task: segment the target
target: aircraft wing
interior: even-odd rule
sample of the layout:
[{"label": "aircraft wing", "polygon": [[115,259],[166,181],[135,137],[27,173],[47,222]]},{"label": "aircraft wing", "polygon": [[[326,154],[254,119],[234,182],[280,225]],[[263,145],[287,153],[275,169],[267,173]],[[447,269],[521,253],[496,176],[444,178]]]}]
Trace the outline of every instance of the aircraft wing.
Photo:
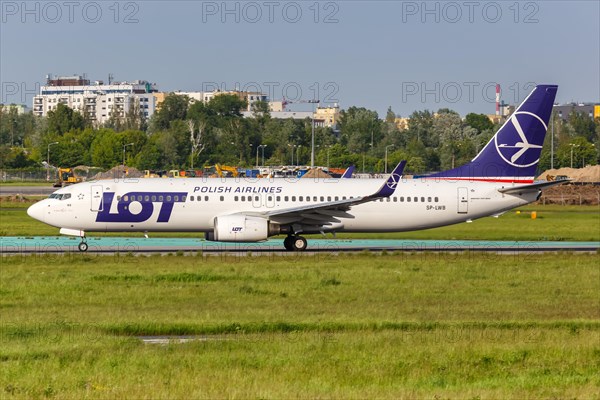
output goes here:
[{"label": "aircraft wing", "polygon": [[556,185],[567,183],[571,181],[571,179],[561,179],[563,180],[551,181],[547,181],[537,182],[532,184],[498,189],[499,193],[510,194],[519,194],[529,192],[536,191]]},{"label": "aircraft wing", "polygon": [[266,217],[275,223],[284,224],[289,224],[310,225],[318,227],[325,226],[341,222],[339,218],[354,218],[354,216],[348,212],[353,206],[391,196],[394,192],[398,183],[402,176],[406,161],[402,161],[396,167],[379,189],[375,193],[365,196],[352,197],[348,199],[330,202],[326,202],[263,212],[242,212],[238,214]]}]

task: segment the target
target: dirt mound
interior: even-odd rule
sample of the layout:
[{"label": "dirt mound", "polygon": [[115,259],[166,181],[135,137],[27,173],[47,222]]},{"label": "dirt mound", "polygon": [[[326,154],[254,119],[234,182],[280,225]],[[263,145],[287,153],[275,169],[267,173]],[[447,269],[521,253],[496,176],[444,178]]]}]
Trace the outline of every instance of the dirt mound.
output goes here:
[{"label": "dirt mound", "polygon": [[328,179],[326,178],[331,178],[331,175],[330,175],[318,168],[317,168],[309,170],[306,174],[305,174],[301,177],[304,178],[323,178]]},{"label": "dirt mound", "polygon": [[576,182],[600,182],[600,165],[595,165],[577,169],[567,167],[558,169],[550,169],[542,173],[538,178],[538,180],[547,180],[548,175],[556,177],[560,175],[564,175],[572,179]]},{"label": "dirt mound", "polygon": [[578,205],[598,205],[600,202],[600,186],[591,184],[564,184],[551,187],[543,191],[542,196],[539,201],[540,204],[558,204],[565,205],[569,204]]},{"label": "dirt mound", "polygon": [[94,180],[112,179],[133,178],[139,178],[144,176],[144,174],[135,168],[119,165],[105,172],[94,175],[91,179]]}]

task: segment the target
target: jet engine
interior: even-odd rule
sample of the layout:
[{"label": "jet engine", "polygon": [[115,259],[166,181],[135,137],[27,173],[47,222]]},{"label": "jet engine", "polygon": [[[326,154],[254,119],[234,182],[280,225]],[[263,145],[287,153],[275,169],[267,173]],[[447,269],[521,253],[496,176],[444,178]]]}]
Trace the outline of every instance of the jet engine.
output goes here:
[{"label": "jet engine", "polygon": [[264,218],[251,216],[237,215],[218,216],[214,220],[214,230],[205,234],[206,240],[212,241],[231,242],[254,242],[263,241],[270,237],[280,233],[280,226],[272,223]]}]

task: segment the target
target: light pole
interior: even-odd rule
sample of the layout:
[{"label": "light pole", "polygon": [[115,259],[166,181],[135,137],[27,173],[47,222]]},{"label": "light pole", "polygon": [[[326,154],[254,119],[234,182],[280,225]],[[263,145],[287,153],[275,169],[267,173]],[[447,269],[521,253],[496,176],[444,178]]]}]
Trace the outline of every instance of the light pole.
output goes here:
[{"label": "light pole", "polygon": [[258,165],[258,149],[260,148],[262,152],[262,166],[264,166],[264,148],[268,146],[264,144],[262,144],[257,147],[257,167]]},{"label": "light pole", "polygon": [[385,168],[384,167],[385,174],[387,174],[388,156],[388,148],[394,147],[394,144],[392,144],[385,147],[385,164],[384,162]]},{"label": "light pole", "polygon": [[581,146],[572,143],[568,145],[572,146],[571,147],[571,150],[570,155],[571,161],[570,165],[572,169],[573,167],[573,150],[575,147],[579,147]]},{"label": "light pole", "polygon": [[49,143],[47,147],[47,176],[46,178],[48,182],[50,179],[49,175],[50,161],[50,147],[59,143],[60,142],[51,142],[53,143]]},{"label": "light pole", "polygon": [[294,150],[296,147],[296,145],[288,144],[288,147],[292,148],[291,149],[291,164],[293,167],[294,163]]},{"label": "light pole", "polygon": [[126,147],[131,146],[135,145],[133,144],[135,143],[127,143],[129,144],[124,144],[123,147],[123,165],[125,168],[125,161]]},{"label": "light pole", "polygon": [[319,104],[321,100],[309,100],[309,103],[313,103],[313,108],[311,130],[311,168],[314,168],[315,150],[315,115],[314,117],[315,112],[315,108],[314,104]]},{"label": "light pole", "polygon": [[330,166],[330,151],[331,145],[330,145],[328,146],[327,147],[327,167],[329,170]]},{"label": "light pole", "polygon": [[[582,155],[582,168],[585,168],[585,152],[583,152]],[[595,144],[591,144],[592,147],[595,147]]]},{"label": "light pole", "polygon": [[297,148],[296,153],[296,163],[299,167],[299,154],[301,146],[302,145],[297,145],[296,148]]}]

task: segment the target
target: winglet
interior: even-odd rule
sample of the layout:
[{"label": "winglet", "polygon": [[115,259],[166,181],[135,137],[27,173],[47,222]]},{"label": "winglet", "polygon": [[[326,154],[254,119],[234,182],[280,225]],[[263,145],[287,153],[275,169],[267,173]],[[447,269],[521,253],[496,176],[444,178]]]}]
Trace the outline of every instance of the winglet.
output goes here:
[{"label": "winglet", "polygon": [[406,164],[406,160],[403,160],[397,165],[381,187],[378,191],[369,197],[374,198],[388,197],[393,194],[397,186],[397,184],[400,180],[403,174],[404,169]]},{"label": "winglet", "polygon": [[355,167],[354,165],[350,165],[342,175],[341,178],[344,179],[351,178],[354,171]]}]

